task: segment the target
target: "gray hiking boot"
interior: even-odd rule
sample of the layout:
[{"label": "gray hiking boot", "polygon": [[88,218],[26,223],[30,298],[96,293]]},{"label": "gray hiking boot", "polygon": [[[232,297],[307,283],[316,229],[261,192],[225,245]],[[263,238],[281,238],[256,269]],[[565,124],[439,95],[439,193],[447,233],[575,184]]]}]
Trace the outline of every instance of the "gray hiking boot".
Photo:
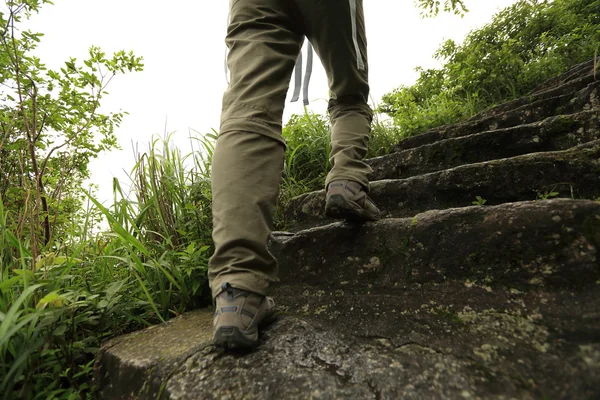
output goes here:
[{"label": "gray hiking boot", "polygon": [[358,182],[347,180],[336,180],[329,183],[327,188],[325,212],[327,216],[334,218],[343,218],[350,221],[374,221],[380,219],[380,212],[374,203],[368,196],[366,192]]},{"label": "gray hiking boot", "polygon": [[258,342],[258,327],[271,321],[275,318],[274,302],[272,298],[243,290],[234,288],[228,283],[224,283],[222,286],[223,291],[215,297],[216,303],[216,310],[214,319],[213,342],[216,345],[221,346],[227,349],[240,348],[249,348],[255,346]]}]

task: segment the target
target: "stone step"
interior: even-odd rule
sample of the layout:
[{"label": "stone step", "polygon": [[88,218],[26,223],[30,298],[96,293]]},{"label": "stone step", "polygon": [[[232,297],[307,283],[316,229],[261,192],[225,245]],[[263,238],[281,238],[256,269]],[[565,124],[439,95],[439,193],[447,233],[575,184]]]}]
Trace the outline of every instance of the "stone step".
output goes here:
[{"label": "stone step", "polygon": [[577,79],[583,75],[590,72],[594,73],[594,68],[596,64],[600,64],[600,57],[596,57],[596,62],[593,57],[589,60],[582,63],[576,65],[570,68],[565,72],[561,74],[551,78],[539,85],[534,89],[532,90],[532,94],[540,93],[561,85],[567,82],[572,81]]},{"label": "stone step", "polygon": [[478,206],[425,212],[410,218],[381,220],[375,223],[355,224],[340,222],[291,234],[272,233],[271,250],[279,262],[281,283],[285,285],[308,285],[325,290],[336,288],[397,290],[408,284],[440,283],[449,280],[468,280],[489,285],[499,284],[522,290],[546,288],[583,288],[600,280],[600,201],[555,199],[542,201],[511,203],[495,206]]},{"label": "stone step", "polygon": [[[372,182],[370,196],[382,211],[384,217],[409,217],[428,210],[471,206],[478,196],[486,201],[485,205],[495,205],[505,203],[556,197],[586,199],[600,198],[600,140],[564,151],[526,154],[521,156],[461,166],[446,170],[399,180],[384,180]],[[292,200],[285,214],[288,221],[293,221],[293,230],[330,223],[332,221],[324,216],[325,191],[321,190],[300,196]]]},{"label": "stone step", "polygon": [[439,127],[419,135],[413,136],[405,139],[393,147],[392,151],[396,152],[436,142],[448,138],[465,136],[485,131],[511,127],[535,122],[555,115],[573,113],[592,108],[597,108],[600,101],[600,81],[595,81],[593,72],[574,81],[566,83],[559,87],[534,95],[524,97],[515,101],[502,104],[490,110],[477,115],[464,122]]},{"label": "stone step", "polygon": [[262,332],[260,345],[255,351],[244,353],[226,353],[209,345],[213,310],[201,310],[187,313],[161,326],[151,328],[110,341],[101,350],[95,369],[96,378],[102,388],[98,397],[111,400],[128,399],[307,399],[483,398],[488,399],[527,398],[566,398],[591,399],[600,397],[600,343],[600,317],[597,306],[600,296],[600,284],[578,292],[560,291],[522,292],[514,289],[478,287],[470,282],[449,282],[396,295],[310,292],[307,297],[293,298],[298,304],[310,303],[303,315],[283,316]]},{"label": "stone step", "polygon": [[548,118],[540,122],[459,137],[447,139],[375,158],[367,161],[374,171],[368,176],[371,181],[386,179],[404,178],[450,168],[461,165],[498,159],[536,152],[564,150],[594,140],[600,139],[600,118],[598,110],[589,110],[570,115],[562,115]]},{"label": "stone step", "polygon": [[[301,315],[303,319],[320,321],[335,331],[370,341],[386,358],[392,352],[404,352],[420,361],[410,363],[418,367],[410,372],[404,371],[398,375],[420,376],[442,374],[438,382],[454,382],[451,371],[456,371],[464,382],[463,369],[448,368],[447,361],[467,360],[476,371],[483,371],[505,382],[506,386],[493,390],[489,387],[470,390],[471,398],[495,398],[494,393],[503,398],[580,398],[597,398],[600,388],[597,384],[600,378],[600,314],[596,306],[600,300],[600,285],[596,284],[581,290],[548,291],[540,290],[523,292],[516,289],[497,286],[478,285],[468,280],[426,285],[414,285],[394,295],[388,293],[355,291],[351,289],[337,290],[319,290],[309,286],[292,300],[279,290],[274,294],[279,307],[286,309],[290,315]],[[460,398],[445,391],[448,396],[433,396],[425,379],[418,378],[414,398]],[[430,356],[445,364],[431,374]],[[569,376],[560,376],[564,371]]]},{"label": "stone step", "polygon": [[206,310],[196,310],[182,315],[166,323],[117,337],[106,342],[97,355],[94,371],[96,381],[101,389],[98,398],[106,400],[157,399],[178,398],[164,394],[164,387],[169,377],[175,373],[188,358],[205,350],[210,344],[212,333],[213,312]]},{"label": "stone step", "polygon": [[[499,116],[509,111],[519,109],[525,112],[532,108],[544,112],[541,106],[545,106],[547,112],[553,109],[557,110],[556,115],[560,114],[569,113],[579,110],[583,110],[597,104],[598,93],[597,95],[598,86],[591,68],[587,73],[576,77],[575,79],[562,82],[557,86],[552,86],[546,89],[512,101],[505,102],[470,118],[466,121],[475,121],[492,116]],[[526,107],[534,104],[538,107]]]}]

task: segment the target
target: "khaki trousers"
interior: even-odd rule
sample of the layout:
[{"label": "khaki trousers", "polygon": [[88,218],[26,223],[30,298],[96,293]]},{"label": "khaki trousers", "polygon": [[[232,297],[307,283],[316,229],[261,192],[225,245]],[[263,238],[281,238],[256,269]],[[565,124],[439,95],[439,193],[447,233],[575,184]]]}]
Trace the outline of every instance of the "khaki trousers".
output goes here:
[{"label": "khaki trousers", "polygon": [[226,40],[229,51],[227,63],[230,70],[230,84],[224,95],[220,131],[212,161],[213,231],[215,251],[209,262],[209,279],[213,296],[220,293],[222,283],[227,282],[240,289],[266,295],[271,283],[277,281],[277,263],[267,248],[283,168],[285,143],[281,135],[284,104],[294,66],[306,36],[313,46],[326,71],[331,96],[328,107],[332,127],[330,161],[332,168],[327,177],[326,186],[331,180],[347,179],[359,182],[368,190],[369,166],[362,161],[366,154],[372,114],[367,102],[369,93],[367,51],[362,0],[230,0],[230,20]]}]

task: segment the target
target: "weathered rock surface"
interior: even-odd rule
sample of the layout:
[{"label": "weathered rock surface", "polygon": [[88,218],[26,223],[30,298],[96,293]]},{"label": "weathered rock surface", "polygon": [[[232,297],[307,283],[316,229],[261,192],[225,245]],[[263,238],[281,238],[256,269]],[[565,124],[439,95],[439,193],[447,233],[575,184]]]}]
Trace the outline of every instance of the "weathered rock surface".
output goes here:
[{"label": "weathered rock surface", "polygon": [[153,399],[160,398],[164,390],[165,383],[180,365],[193,355],[204,349],[210,341],[212,336],[212,313],[205,311],[196,311],[181,316],[164,325],[154,326],[145,330],[136,332],[116,338],[106,343],[100,352],[97,363],[96,376],[101,388],[100,397],[106,399]]},{"label": "weathered rock surface", "polygon": [[[382,211],[384,216],[389,218],[406,217],[428,210],[470,206],[479,197],[484,198],[486,206],[526,200],[544,199],[550,197],[579,198],[600,198],[600,140],[593,142],[564,151],[525,154],[521,156],[466,165],[404,179],[379,180],[372,183],[370,196]],[[286,213],[286,218],[294,223],[295,230],[330,223],[329,219],[324,216],[325,200],[325,191],[321,190],[297,197],[291,201]]]},{"label": "weathered rock surface", "polygon": [[516,156],[536,152],[554,151],[565,150],[584,143],[600,139],[599,108],[579,113],[580,114],[555,116],[540,122],[453,138],[447,139],[373,159],[369,163],[373,170],[370,176],[371,181],[383,179],[405,178],[425,173],[432,172],[467,164]]},{"label": "weathered rock surface", "polygon": [[[309,193],[294,200],[286,213],[294,232],[274,232],[270,246],[280,265],[280,280],[273,291],[282,316],[262,332],[260,347],[248,353],[227,353],[211,345],[212,310],[191,312],[158,326],[110,340],[101,350],[95,367],[102,399],[523,399],[600,399],[600,157],[599,86],[593,74],[593,60],[575,67],[538,88],[529,96],[495,107],[463,123],[436,129],[399,143],[395,153],[369,161],[373,168],[371,194],[386,216],[378,222],[359,224],[326,221],[321,217],[324,192]],[[483,206],[472,206],[477,196],[487,200]]]},{"label": "weathered rock surface", "polygon": [[[157,379],[163,378],[163,384],[156,389],[142,388],[140,398],[152,398],[159,393],[166,399],[299,399],[312,398],[319,399],[476,398],[485,392],[485,398],[504,399],[540,397],[563,398],[574,392],[592,396],[598,392],[595,383],[599,377],[600,347],[583,341],[573,344],[547,328],[545,318],[534,305],[536,301],[549,301],[543,297],[530,300],[533,308],[528,314],[504,309],[481,310],[479,306],[465,306],[457,312],[438,307],[427,299],[418,309],[407,312],[398,307],[397,313],[404,317],[392,319],[389,324],[399,329],[391,337],[372,335],[357,336],[338,328],[317,322],[312,318],[283,317],[263,332],[260,345],[255,352],[228,354],[203,341],[189,348],[190,356],[173,365],[170,371],[142,370]],[[132,361],[137,356],[145,360],[144,352],[120,354],[130,346],[138,348],[133,338],[127,338],[113,353],[113,357]],[[211,313],[196,312],[187,318],[207,319]],[[567,313],[547,316],[549,324],[554,317],[570,319]],[[168,326],[177,329],[179,321],[175,320]],[[122,384],[130,384],[133,379],[124,377]],[[559,359],[562,369],[553,368]],[[516,300],[520,296],[508,295]],[[595,376],[588,373],[591,368]]]},{"label": "weathered rock surface", "polygon": [[495,206],[479,206],[429,211],[410,218],[384,220],[358,225],[341,222],[302,231],[292,236],[274,236],[272,251],[282,266],[280,270],[281,281],[291,285],[306,284],[324,289],[348,287],[354,290],[360,288],[382,288],[391,289],[412,283],[442,282],[449,278],[501,284],[527,290],[539,287],[581,287],[600,279],[600,203],[594,201],[560,200],[512,203]]}]

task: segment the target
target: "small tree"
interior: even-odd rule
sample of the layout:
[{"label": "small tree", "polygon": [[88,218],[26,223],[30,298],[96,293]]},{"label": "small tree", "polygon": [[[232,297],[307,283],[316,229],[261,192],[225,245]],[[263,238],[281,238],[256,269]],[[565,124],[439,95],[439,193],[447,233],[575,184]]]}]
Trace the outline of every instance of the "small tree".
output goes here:
[{"label": "small tree", "polygon": [[117,74],[142,70],[142,59],[130,52],[120,51],[109,57],[97,47],[90,47],[88,58],[81,63],[71,57],[59,71],[50,70],[32,53],[43,34],[20,29],[18,25],[50,0],[16,0],[5,2],[5,10],[0,11],[0,195],[7,212],[8,224],[17,237],[30,245],[33,261],[52,241],[52,237],[62,233],[63,228],[81,206],[82,199],[79,194],[79,188],[83,180],[89,177],[88,163],[103,151],[118,147],[114,131],[122,121],[124,112],[103,114],[98,111],[107,86]]}]

